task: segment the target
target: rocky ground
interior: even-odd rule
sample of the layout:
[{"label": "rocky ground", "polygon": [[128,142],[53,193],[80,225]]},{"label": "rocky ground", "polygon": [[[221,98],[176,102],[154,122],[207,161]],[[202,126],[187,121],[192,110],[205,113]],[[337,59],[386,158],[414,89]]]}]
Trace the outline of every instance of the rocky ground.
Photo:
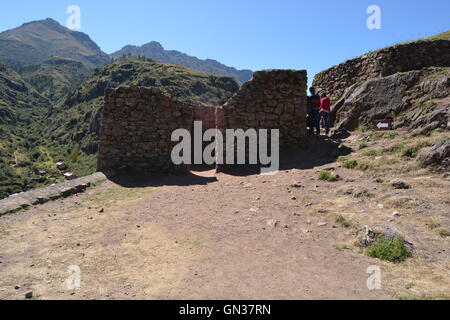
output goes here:
[{"label": "rocky ground", "polygon": [[[357,132],[341,141],[327,141],[323,138],[310,140],[308,150],[290,154],[281,171],[274,176],[263,176],[245,171],[216,175],[214,171],[198,171],[189,176],[146,179],[131,177],[106,180],[89,188],[85,193],[47,203],[0,217],[0,299],[23,299],[27,296],[37,299],[450,299],[450,218],[448,193],[450,182],[448,176],[431,168],[420,168],[419,157],[447,140],[445,132],[435,131],[430,136],[411,138],[404,132]],[[377,232],[392,232],[402,234],[413,247],[412,256],[403,262],[393,263],[369,257],[361,246],[365,225]],[[367,268],[373,265],[381,267],[381,290],[368,290],[367,285]],[[69,290],[65,282],[70,275],[69,266],[78,266],[81,271],[81,288]],[[318,179],[325,171],[338,180],[333,182]]]}]

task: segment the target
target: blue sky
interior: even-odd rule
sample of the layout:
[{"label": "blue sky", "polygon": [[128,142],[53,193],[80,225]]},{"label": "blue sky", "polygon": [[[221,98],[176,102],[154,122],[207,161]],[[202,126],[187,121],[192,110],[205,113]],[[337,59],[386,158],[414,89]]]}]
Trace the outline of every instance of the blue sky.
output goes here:
[{"label": "blue sky", "polygon": [[[166,49],[178,50],[202,58],[211,58],[240,69],[248,68],[254,70],[273,68],[307,69],[310,77],[316,73],[334,65],[372,50],[400,42],[432,35],[450,29],[450,0],[411,1],[403,0],[277,0],[129,0],[125,1],[107,0],[17,0],[2,2],[0,17],[0,32],[30,21],[50,17],[65,25],[68,17],[66,10],[69,5],[78,5],[81,9],[81,31],[89,34],[105,52],[110,53],[128,44],[141,45],[153,40],[161,42]],[[381,9],[382,30],[370,30],[365,26],[369,15],[365,12],[370,5],[378,5]]]}]

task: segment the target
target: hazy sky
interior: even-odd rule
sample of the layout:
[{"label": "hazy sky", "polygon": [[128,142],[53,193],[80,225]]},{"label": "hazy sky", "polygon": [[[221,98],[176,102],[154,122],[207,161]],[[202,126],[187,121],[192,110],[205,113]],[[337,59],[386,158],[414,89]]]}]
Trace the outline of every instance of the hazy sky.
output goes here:
[{"label": "hazy sky", "polygon": [[[50,17],[65,25],[68,17],[66,10],[69,5],[78,5],[81,10],[81,31],[87,33],[105,52],[110,53],[128,44],[141,45],[150,41],[159,41],[167,49],[178,50],[202,58],[211,58],[240,69],[246,68],[254,70],[273,68],[307,69],[310,76],[333,65],[375,49],[403,41],[432,35],[450,29],[450,0],[440,0],[415,1],[407,0],[317,0],[308,1],[296,0],[228,0],[224,1],[206,0],[129,0],[125,1],[105,0],[16,0],[2,1],[0,15],[0,31],[17,27],[23,23]],[[366,11],[370,5],[378,5],[381,10],[381,30],[368,30],[366,22],[369,16]]]}]

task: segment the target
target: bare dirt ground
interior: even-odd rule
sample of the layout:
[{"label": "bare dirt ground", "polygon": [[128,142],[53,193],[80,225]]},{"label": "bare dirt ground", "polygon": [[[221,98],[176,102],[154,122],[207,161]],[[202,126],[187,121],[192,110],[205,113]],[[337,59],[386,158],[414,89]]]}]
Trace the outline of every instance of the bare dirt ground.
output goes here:
[{"label": "bare dirt ground", "polygon": [[[450,297],[450,257],[449,240],[439,230],[449,227],[449,180],[441,175],[414,169],[406,170],[396,154],[385,150],[389,144],[395,144],[396,140],[373,137],[369,145],[349,156],[371,164],[369,169],[345,169],[337,159],[336,149],[323,150],[320,155],[314,150],[292,154],[290,160],[278,174],[271,176],[244,173],[217,174],[213,171],[195,172],[189,176],[141,179],[130,177],[103,181],[83,194],[0,217],[0,299],[23,299],[25,292],[32,290],[35,299],[365,299],[446,298]],[[389,223],[400,229],[416,245],[413,257],[402,263],[395,264],[368,257],[355,243],[359,239],[361,226],[374,226],[380,222]],[[382,290],[367,289],[367,267],[378,265],[382,271]],[[64,282],[70,275],[68,268],[74,265],[81,269],[81,289],[69,290]],[[331,169],[342,177],[340,181],[330,182],[318,180],[319,171]],[[399,179],[412,185],[411,190],[394,190],[389,182]],[[349,137],[344,143],[357,150],[362,134]],[[367,148],[386,151],[378,157],[362,155]],[[392,211],[401,211],[401,217],[392,217]],[[410,168],[414,168],[414,160],[408,160]],[[375,182],[375,178],[383,178],[384,182]],[[338,216],[345,217],[345,225]]]}]

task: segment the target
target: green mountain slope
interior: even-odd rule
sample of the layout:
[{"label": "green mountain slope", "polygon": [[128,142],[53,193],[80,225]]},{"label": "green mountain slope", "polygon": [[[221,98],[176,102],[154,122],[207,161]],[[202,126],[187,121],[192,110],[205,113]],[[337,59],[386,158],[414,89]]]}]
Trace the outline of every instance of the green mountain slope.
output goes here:
[{"label": "green mountain slope", "polygon": [[15,67],[25,66],[31,64],[39,64],[53,57],[58,56],[68,57],[81,62],[86,66],[90,68],[94,68],[110,62],[109,56],[100,50],[97,44],[91,40],[89,36],[83,33],[74,31],[62,26],[54,20],[50,19],[36,21],[24,24],[17,28],[0,33],[0,60],[8,63]]},{"label": "green mountain slope", "polygon": [[67,94],[90,75],[91,71],[85,67],[82,63],[69,58],[61,57],[54,57],[39,65],[30,65],[19,69],[19,72],[23,79],[29,83],[42,95],[54,102],[56,102]]},{"label": "green mountain slope", "polygon": [[45,182],[49,183],[57,180],[46,173],[46,177],[39,175],[37,167],[33,166],[39,163],[44,163],[50,160],[47,156],[44,150],[39,148],[38,137],[33,136],[31,129],[48,111],[51,104],[47,99],[42,96],[30,85],[26,82],[11,68],[5,64],[0,62],[0,199],[10,194],[27,190],[40,186]]},{"label": "green mountain slope", "polygon": [[7,125],[27,125],[36,120],[44,114],[50,105],[49,101],[42,96],[20,77],[21,76],[6,64],[0,62],[0,124]]},{"label": "green mountain slope", "polygon": [[127,46],[116,52],[111,54],[114,58],[119,58],[125,56],[141,56],[150,58],[161,62],[177,64],[199,71],[211,73],[222,76],[230,76],[235,78],[238,82],[243,83],[251,79],[253,72],[250,70],[238,70],[232,67],[229,67],[215,60],[208,59],[204,60],[194,57],[178,51],[169,50],[165,50],[161,44],[157,42],[151,42],[141,46]]}]

